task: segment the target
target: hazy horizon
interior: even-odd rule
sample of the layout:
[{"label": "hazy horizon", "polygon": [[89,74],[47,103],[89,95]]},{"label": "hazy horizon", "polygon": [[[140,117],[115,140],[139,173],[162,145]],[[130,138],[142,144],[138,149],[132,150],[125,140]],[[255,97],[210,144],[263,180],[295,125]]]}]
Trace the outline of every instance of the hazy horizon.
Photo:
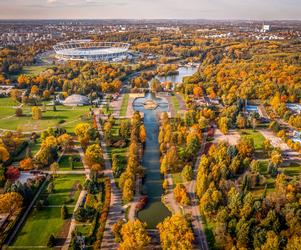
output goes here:
[{"label": "hazy horizon", "polygon": [[20,0],[0,0],[0,20],[13,19],[26,19],[30,20],[55,19],[77,20],[84,19],[89,20],[100,19],[126,19],[139,20],[144,19],[148,20],[167,19],[190,20],[202,19],[209,20],[250,20],[254,21],[259,20],[301,20],[301,1],[299,0],[216,0],[140,0],[28,0],[24,1]]}]

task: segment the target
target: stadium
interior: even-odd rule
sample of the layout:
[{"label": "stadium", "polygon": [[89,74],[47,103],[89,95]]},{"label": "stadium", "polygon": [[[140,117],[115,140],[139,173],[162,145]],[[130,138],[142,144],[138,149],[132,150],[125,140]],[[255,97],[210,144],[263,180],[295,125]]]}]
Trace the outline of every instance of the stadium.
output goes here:
[{"label": "stadium", "polygon": [[126,43],[112,42],[94,42],[90,40],[73,40],[66,42],[58,43],[53,47],[56,53],[56,57],[60,60],[70,60],[93,61],[118,61],[126,58],[128,54],[128,50],[130,45]]}]

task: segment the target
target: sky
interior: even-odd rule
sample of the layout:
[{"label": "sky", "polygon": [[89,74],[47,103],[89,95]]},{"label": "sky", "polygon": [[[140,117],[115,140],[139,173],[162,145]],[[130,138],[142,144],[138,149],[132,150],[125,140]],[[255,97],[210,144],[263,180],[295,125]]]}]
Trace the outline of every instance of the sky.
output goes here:
[{"label": "sky", "polygon": [[301,0],[0,0],[0,19],[121,19],[125,18],[134,19],[227,19],[278,20],[280,19],[301,20]]}]

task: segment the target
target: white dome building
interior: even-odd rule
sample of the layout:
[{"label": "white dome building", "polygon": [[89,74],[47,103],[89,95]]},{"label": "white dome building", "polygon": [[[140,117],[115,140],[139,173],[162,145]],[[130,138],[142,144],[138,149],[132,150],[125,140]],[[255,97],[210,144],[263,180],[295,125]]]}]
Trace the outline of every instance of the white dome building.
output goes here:
[{"label": "white dome building", "polygon": [[68,106],[81,106],[90,105],[90,101],[88,97],[82,95],[76,94],[72,94],[74,95],[69,96],[64,100],[63,105]]}]

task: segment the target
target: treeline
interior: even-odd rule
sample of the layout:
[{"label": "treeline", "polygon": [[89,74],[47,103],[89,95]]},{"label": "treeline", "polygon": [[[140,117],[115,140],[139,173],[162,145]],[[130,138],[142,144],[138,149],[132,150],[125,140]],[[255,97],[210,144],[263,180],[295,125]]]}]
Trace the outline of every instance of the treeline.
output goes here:
[{"label": "treeline", "polygon": [[[269,193],[268,197],[266,188],[260,196],[254,197],[250,191],[261,181],[258,172],[258,165],[256,161],[251,161],[254,148],[252,140],[244,138],[235,146],[230,146],[226,144],[212,145],[207,155],[202,156],[199,167],[197,179],[196,190],[197,194],[200,199],[200,208],[202,212],[208,220],[214,223],[214,234],[217,247],[225,249],[298,249],[301,241],[299,230],[301,223],[299,214],[301,210],[299,198],[301,190],[300,180],[297,178],[291,179],[283,174],[278,174],[275,183],[275,192]],[[276,151],[271,153],[271,161],[276,163]]]},{"label": "treeline", "polygon": [[289,102],[299,102],[301,97],[300,54],[291,52],[300,50],[300,43],[274,42],[268,42],[242,42],[236,45],[230,45],[223,48],[217,48],[209,50],[204,56],[199,71],[192,77],[188,79],[187,84],[197,84],[203,88],[204,92],[208,95],[214,95],[222,98],[224,104],[230,104],[236,101],[237,98],[260,99],[264,101],[270,99],[278,92]]},{"label": "treeline", "polygon": [[130,129],[130,143],[128,151],[128,156],[126,168],[125,168],[120,176],[119,185],[122,191],[122,198],[124,202],[128,202],[132,200],[135,192],[135,181],[139,178],[143,177],[144,171],[143,167],[141,165],[141,161],[143,154],[143,145],[146,139],[146,133],[140,114],[136,111],[133,116],[131,120]]}]

